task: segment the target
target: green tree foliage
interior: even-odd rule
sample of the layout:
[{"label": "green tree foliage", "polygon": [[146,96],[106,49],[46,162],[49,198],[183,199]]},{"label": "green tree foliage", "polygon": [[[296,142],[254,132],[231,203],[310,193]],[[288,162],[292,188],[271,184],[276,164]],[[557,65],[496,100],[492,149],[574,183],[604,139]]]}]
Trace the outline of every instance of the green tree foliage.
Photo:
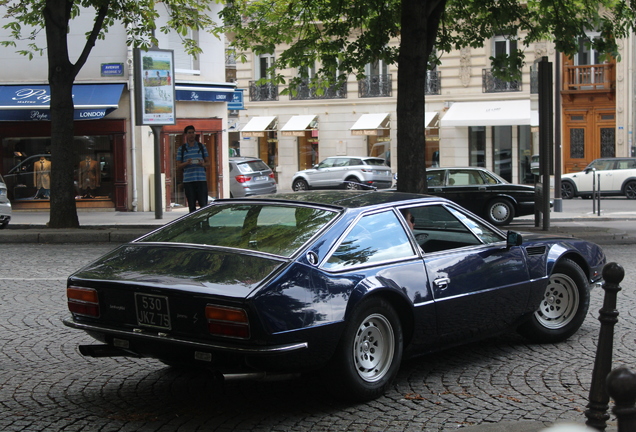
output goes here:
[{"label": "green tree foliage", "polygon": [[[73,121],[74,109],[72,97],[72,86],[77,75],[84,65],[97,39],[104,39],[109,28],[115,25],[124,25],[127,31],[128,44],[136,47],[147,48],[157,44],[156,31],[166,33],[173,29],[183,36],[187,35],[189,29],[214,32],[218,33],[219,29],[208,14],[210,1],[204,0],[165,0],[160,3],[153,0],[0,0],[0,8],[4,9],[5,28],[10,30],[12,39],[0,42],[7,47],[15,47],[18,53],[32,58],[35,52],[48,57],[48,77],[51,93],[51,206],[49,226],[55,228],[79,227],[73,180],[73,157],[71,147],[67,144],[73,141]],[[69,53],[67,38],[71,22],[81,14],[88,15],[93,22],[92,30],[86,33],[86,43],[80,53]],[[195,55],[202,51],[193,39],[183,38],[184,48],[189,53]],[[159,16],[157,7],[164,8],[170,15],[166,25],[157,30],[156,21]],[[46,46],[40,46],[38,36],[43,28],[46,35]],[[26,41],[26,49],[18,47],[17,41]]]},{"label": "green tree foliage", "polygon": [[[553,41],[559,51],[569,54],[576,53],[580,39],[605,54],[616,56],[618,52],[616,40],[627,36],[634,26],[634,11],[627,0],[406,0],[228,0],[223,16],[237,53],[273,54],[284,46],[283,52],[277,52],[270,81],[292,89],[300,83],[302,77],[292,78],[288,83],[279,70],[319,65],[317,82],[326,83],[344,82],[349,74],[355,74],[358,79],[364,76],[364,65],[380,60],[398,64],[397,130],[398,148],[398,189],[407,192],[426,192],[424,150],[424,100],[426,77],[425,70],[440,59],[443,53],[467,47],[482,47],[487,40],[498,35],[509,35],[519,40],[517,52],[492,60],[496,75],[507,78],[517,78],[524,63],[524,48],[537,41]],[[587,39],[586,30],[599,31],[600,37],[593,40]],[[399,47],[389,45],[393,38],[399,39]]]}]

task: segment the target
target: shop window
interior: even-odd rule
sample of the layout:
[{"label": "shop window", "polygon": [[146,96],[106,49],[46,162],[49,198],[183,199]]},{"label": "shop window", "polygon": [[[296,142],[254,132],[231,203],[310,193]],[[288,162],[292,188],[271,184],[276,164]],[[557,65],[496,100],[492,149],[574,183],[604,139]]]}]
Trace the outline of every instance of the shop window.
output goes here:
[{"label": "shop window", "polygon": [[477,167],[485,167],[486,132],[484,126],[480,126],[478,127],[469,127],[469,165]]},{"label": "shop window", "polygon": [[[3,148],[2,171],[7,185],[9,198],[16,202],[43,200],[50,200],[51,138],[43,137],[39,138],[21,137],[3,139],[2,144]],[[76,136],[72,143],[75,160],[74,182],[76,199],[99,200],[112,201],[114,192],[113,173],[113,153],[111,140],[109,136]]]}]

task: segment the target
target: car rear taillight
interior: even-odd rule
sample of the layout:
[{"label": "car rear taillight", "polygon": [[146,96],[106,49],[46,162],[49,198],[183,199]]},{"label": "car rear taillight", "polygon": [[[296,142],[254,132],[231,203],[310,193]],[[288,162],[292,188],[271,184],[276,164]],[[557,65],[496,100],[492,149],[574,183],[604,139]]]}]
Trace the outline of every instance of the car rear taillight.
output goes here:
[{"label": "car rear taillight", "polygon": [[275,175],[273,172],[269,174],[268,177],[274,179],[275,179]]},{"label": "car rear taillight", "polygon": [[239,175],[234,178],[240,183],[243,183],[248,181],[251,180],[251,177],[243,175]]},{"label": "car rear taillight", "polygon": [[100,314],[98,294],[95,289],[74,287],[67,287],[68,308],[72,313],[92,317],[99,317]]},{"label": "car rear taillight", "polygon": [[244,309],[211,305],[207,305],[205,311],[206,316],[208,323],[208,331],[213,335],[237,338],[246,339],[250,338],[250,332],[248,316]]}]

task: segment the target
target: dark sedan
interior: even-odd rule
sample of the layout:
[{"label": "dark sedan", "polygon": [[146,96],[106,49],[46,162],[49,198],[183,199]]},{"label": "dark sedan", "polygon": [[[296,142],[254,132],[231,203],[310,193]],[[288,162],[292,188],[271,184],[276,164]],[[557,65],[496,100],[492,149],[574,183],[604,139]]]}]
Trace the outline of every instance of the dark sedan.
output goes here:
[{"label": "dark sedan", "polygon": [[591,286],[599,281],[606,257],[598,245],[574,238],[535,234],[504,233],[446,199],[389,191],[315,191],[216,201],[212,204],[118,248],[70,276],[67,285],[68,306],[72,315],[63,324],[86,332],[102,343],[80,346],[81,354],[94,357],[125,356],[156,358],[170,365],[200,365],[228,379],[287,376],[310,372],[324,373],[324,382],[337,396],[364,401],[382,395],[396,375],[403,357],[421,354],[514,329],[534,342],[556,342],[565,340],[579,329],[588,311]]},{"label": "dark sedan", "polygon": [[534,214],[535,205],[534,186],[512,184],[493,173],[483,168],[473,167],[464,168],[428,168],[426,172],[428,185],[428,193],[449,199],[487,220],[494,225],[506,225],[512,222],[514,217]]}]

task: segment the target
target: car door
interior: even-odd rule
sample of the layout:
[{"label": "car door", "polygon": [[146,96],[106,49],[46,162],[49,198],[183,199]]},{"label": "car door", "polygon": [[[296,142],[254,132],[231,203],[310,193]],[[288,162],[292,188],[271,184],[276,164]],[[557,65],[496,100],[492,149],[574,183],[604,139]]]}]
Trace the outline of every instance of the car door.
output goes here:
[{"label": "car door", "polygon": [[439,336],[443,338],[453,337],[459,340],[477,336],[485,332],[501,330],[508,327],[525,311],[529,297],[528,280],[529,276],[523,250],[519,247],[507,248],[503,236],[477,220],[469,217],[451,206],[433,205],[409,209],[415,220],[414,233],[424,252],[424,263],[435,301]]},{"label": "car door", "polygon": [[481,176],[478,170],[462,169],[448,169],[443,187],[433,187],[433,194],[446,198],[475,213],[480,214],[483,208],[485,201],[490,198],[490,193]]},{"label": "car door", "polygon": [[[622,189],[623,185],[628,178],[634,177],[636,170],[636,160],[624,159],[618,159],[615,162],[614,170],[613,168],[611,176],[607,179],[611,181],[611,186],[610,190],[614,193],[619,193]],[[606,190],[601,183],[604,192]],[[608,188],[610,187],[608,184]]]},{"label": "car door", "polygon": [[614,165],[614,161],[607,159],[600,159],[594,161],[583,171],[574,175],[574,176],[579,194],[591,194],[594,189],[594,183],[597,183],[596,188],[598,188],[598,183],[600,178],[600,191],[605,192],[610,191],[612,187],[612,172]]},{"label": "car door", "polygon": [[307,178],[309,181],[310,187],[315,188],[321,188],[328,187],[331,181],[333,166],[337,158],[327,158],[319,163],[315,169],[309,170],[306,173]]}]

